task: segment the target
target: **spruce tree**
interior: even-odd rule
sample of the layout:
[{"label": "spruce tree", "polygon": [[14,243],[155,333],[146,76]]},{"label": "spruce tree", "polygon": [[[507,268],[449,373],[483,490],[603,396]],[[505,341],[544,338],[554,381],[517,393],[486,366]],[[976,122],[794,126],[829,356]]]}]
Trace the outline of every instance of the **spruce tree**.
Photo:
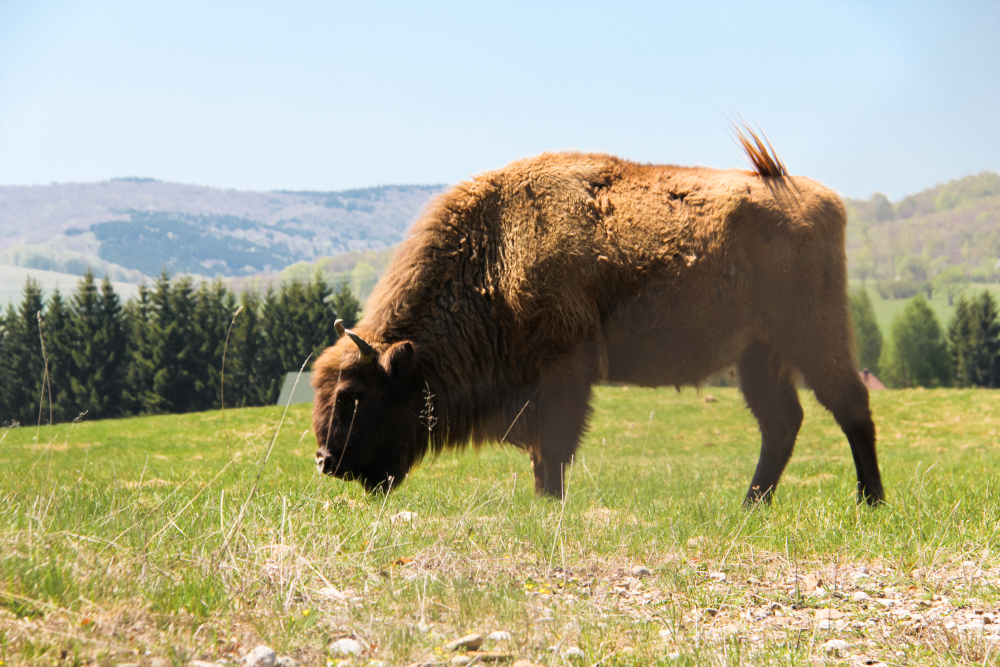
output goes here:
[{"label": "spruce tree", "polygon": [[878,325],[874,309],[866,288],[861,288],[850,295],[850,307],[854,332],[855,345],[858,362],[861,369],[867,368],[877,376],[880,372],[879,363],[883,345],[883,337]]},{"label": "spruce tree", "polygon": [[256,291],[248,289],[241,294],[240,300],[242,309],[232,322],[232,326],[226,358],[225,375],[225,401],[227,406],[240,407],[262,405],[260,370],[261,355],[264,345],[264,338],[260,323],[260,298]]},{"label": "spruce tree", "polygon": [[968,301],[963,294],[958,301],[956,311],[949,325],[948,335],[954,384],[960,387],[976,386],[981,387],[1000,387],[1000,325],[998,321],[997,304],[988,291],[983,291],[981,295]]},{"label": "spruce tree", "polygon": [[892,321],[889,344],[884,347],[881,363],[882,379],[889,386],[896,388],[951,386],[950,363],[947,346],[936,318],[923,296],[919,295],[912,299]]},{"label": "spruce tree", "polygon": [[148,413],[147,406],[157,403],[152,393],[155,370],[153,363],[151,320],[152,306],[150,289],[144,284],[139,284],[137,296],[127,302],[123,312],[123,326],[127,334],[127,347],[123,393],[123,413],[134,415]]},{"label": "spruce tree", "polygon": [[350,328],[354,327],[359,318],[361,307],[360,303],[353,293],[346,279],[342,279],[338,290],[329,297],[329,304],[333,312],[335,319],[342,319],[345,327]]},{"label": "spruce tree", "polygon": [[155,369],[152,392],[155,396],[156,404],[148,407],[148,412],[184,413],[195,409],[197,402],[196,382],[200,371],[198,353],[200,346],[194,327],[194,309],[193,287],[190,278],[183,277],[171,283],[169,276],[165,273],[157,280],[157,288],[152,298],[154,312],[152,332],[152,360]]},{"label": "spruce tree", "polygon": [[70,325],[71,314],[57,287],[49,300],[44,315],[42,326],[45,347],[49,363],[49,379],[52,389],[54,422],[63,422],[73,420],[81,413],[74,396],[72,385],[74,373],[73,352],[75,345],[74,335]]},{"label": "spruce tree", "polygon": [[13,372],[11,365],[12,339],[10,325],[17,316],[12,306],[9,302],[6,312],[0,313],[0,428],[7,428],[14,420],[13,398],[12,391],[14,385]]},{"label": "spruce tree", "polygon": [[[43,308],[42,294],[38,282],[30,277],[26,279],[21,302],[15,313],[8,309],[8,345],[9,383],[8,390],[9,412],[3,421],[15,421],[23,425],[36,424],[41,418],[43,380],[45,376],[45,366],[42,353],[38,317]],[[49,401],[46,395],[45,404]]]},{"label": "spruce tree", "polygon": [[86,411],[89,419],[102,419],[120,416],[128,412],[123,402],[127,349],[119,300],[107,276],[99,289],[89,268],[79,283],[72,305],[70,320],[74,343],[72,388],[80,412]]},{"label": "spruce tree", "polygon": [[253,392],[258,405],[267,405],[274,404],[280,392],[285,369],[282,359],[282,346],[289,336],[286,326],[286,312],[283,301],[269,285],[259,303],[259,324],[261,345],[256,362],[256,370],[257,382]]},{"label": "spruce tree", "polygon": [[235,296],[220,279],[210,284],[202,283],[195,292],[194,325],[195,335],[198,341],[197,362],[192,369],[195,374],[195,391],[197,395],[197,404],[192,408],[198,410],[217,409],[220,405],[220,378],[222,359],[228,327],[237,308]]}]

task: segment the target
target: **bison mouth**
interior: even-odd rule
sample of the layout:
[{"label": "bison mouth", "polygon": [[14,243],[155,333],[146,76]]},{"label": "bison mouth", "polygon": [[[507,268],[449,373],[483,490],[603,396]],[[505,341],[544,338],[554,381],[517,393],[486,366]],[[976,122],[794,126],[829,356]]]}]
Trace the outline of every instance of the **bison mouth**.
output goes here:
[{"label": "bison mouth", "polygon": [[348,482],[354,481],[362,484],[367,493],[385,492],[391,492],[406,475],[394,474],[390,471],[363,471],[350,469],[342,460],[338,463],[339,455],[324,457],[317,454],[316,459],[317,470],[323,474]]}]

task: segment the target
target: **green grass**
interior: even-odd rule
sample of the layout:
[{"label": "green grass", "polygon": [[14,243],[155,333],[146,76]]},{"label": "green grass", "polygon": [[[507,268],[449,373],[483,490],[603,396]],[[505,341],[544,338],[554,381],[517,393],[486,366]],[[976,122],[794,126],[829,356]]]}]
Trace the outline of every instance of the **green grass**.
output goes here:
[{"label": "green grass", "polygon": [[[992,607],[999,598],[994,579],[951,577],[968,560],[992,568],[1000,523],[1000,393],[979,390],[889,391],[872,393],[888,504],[876,511],[854,505],[854,466],[843,434],[807,391],[801,393],[807,417],[774,505],[747,510],[740,505],[758,456],[759,433],[737,390],[712,387],[713,403],[697,392],[601,386],[596,392],[594,418],[568,478],[567,502],[535,498],[528,457],[514,449],[489,447],[427,460],[390,496],[365,496],[359,486],[323,477],[314,472],[310,406],[291,406],[266,466],[260,467],[283,409],[227,410],[228,439],[219,412],[122,420],[8,430],[0,448],[0,662],[48,664],[111,664],[235,657],[261,641],[310,665],[339,660],[328,649],[331,639],[356,635],[369,645],[368,654],[348,664],[447,659],[440,646],[465,632],[506,629],[514,637],[505,651],[545,664],[653,664],[805,664],[817,657],[828,633],[813,629],[757,641],[737,636],[717,639],[694,618],[710,607],[733,619],[755,605],[777,602],[803,613],[823,604],[782,583],[807,571],[829,574],[866,564],[888,585]],[[879,625],[839,633],[875,657],[917,665],[996,661],[971,645],[915,639],[902,629]],[[649,600],[615,589],[635,563],[653,570],[641,585]],[[580,663],[548,650],[572,645],[585,651]],[[708,576],[725,571],[725,584]],[[854,609],[859,619],[876,612]]]},{"label": "green grass", "polygon": [[[879,327],[885,337],[889,335],[892,321],[896,314],[900,312],[909,300],[905,299],[883,299],[879,294],[873,281],[867,281],[866,287],[874,308]],[[928,302],[944,332],[955,312],[955,306],[948,303],[947,294],[936,290]],[[975,296],[986,290],[990,291],[994,298],[1000,300],[1000,285],[994,284],[969,284],[963,293],[968,298]],[[860,281],[851,279],[851,290],[861,288]]]}]

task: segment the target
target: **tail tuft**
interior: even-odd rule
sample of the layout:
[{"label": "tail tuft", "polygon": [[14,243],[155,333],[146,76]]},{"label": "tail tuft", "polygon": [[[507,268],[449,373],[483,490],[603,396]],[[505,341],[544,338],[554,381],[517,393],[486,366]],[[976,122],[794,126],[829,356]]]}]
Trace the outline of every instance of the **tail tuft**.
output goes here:
[{"label": "tail tuft", "polygon": [[763,177],[784,177],[789,175],[785,166],[762,130],[759,134],[744,120],[742,130],[734,121],[733,125],[736,136],[754,167],[754,172]]}]

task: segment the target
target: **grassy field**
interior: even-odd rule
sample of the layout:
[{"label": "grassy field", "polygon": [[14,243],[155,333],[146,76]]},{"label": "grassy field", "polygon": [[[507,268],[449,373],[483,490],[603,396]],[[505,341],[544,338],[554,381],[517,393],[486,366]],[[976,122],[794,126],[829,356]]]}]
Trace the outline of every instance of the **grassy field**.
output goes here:
[{"label": "grassy field", "polygon": [[[486,640],[493,658],[526,659],[541,665],[920,664],[998,664],[1000,645],[991,616],[999,610],[1000,393],[974,390],[886,391],[872,394],[888,503],[875,511],[854,505],[854,470],[847,442],[829,416],[803,391],[806,420],[774,505],[746,510],[740,505],[757,458],[759,434],[736,389],[712,388],[706,393],[601,386],[596,393],[594,419],[570,473],[566,503],[534,497],[528,456],[507,447],[452,453],[425,462],[392,495],[366,497],[359,486],[321,477],[314,471],[309,406],[291,406],[264,465],[282,408],[243,409],[220,412],[0,430],[0,664],[184,665],[194,659],[235,661],[260,642],[306,665],[445,664],[454,656],[443,645],[468,632],[506,631],[511,638]],[[350,637],[364,648],[360,656],[339,655],[332,641]]]},{"label": "grassy field", "polygon": [[[882,299],[875,287],[874,282],[870,281],[865,285],[874,308],[879,326],[884,336],[888,337],[893,318],[908,303],[909,299]],[[935,291],[928,303],[938,319],[943,331],[947,332],[947,327],[955,311],[955,306],[948,304],[947,295],[939,291]],[[987,290],[992,294],[994,298],[1000,300],[1000,285],[990,284],[969,284],[963,293],[968,299],[976,296]],[[859,280],[851,280],[851,290],[862,287]]]}]

